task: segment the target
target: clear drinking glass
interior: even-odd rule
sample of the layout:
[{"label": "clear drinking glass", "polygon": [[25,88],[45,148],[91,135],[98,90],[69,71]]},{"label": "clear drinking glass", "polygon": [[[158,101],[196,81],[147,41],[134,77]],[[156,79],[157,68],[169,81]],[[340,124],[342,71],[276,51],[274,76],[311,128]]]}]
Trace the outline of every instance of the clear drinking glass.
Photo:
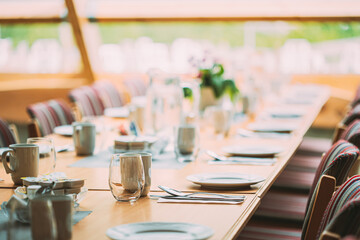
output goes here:
[{"label": "clear drinking glass", "polygon": [[145,184],[145,177],[143,165],[142,160],[140,154],[130,153],[125,153],[123,154],[113,154],[111,160],[109,170],[109,184],[112,194],[116,200],[126,202],[133,202],[137,200],[140,196]]},{"label": "clear drinking glass", "polygon": [[176,127],[175,128],[175,138],[174,145],[175,153],[179,162],[186,162],[195,161],[199,148],[199,132],[198,128],[194,125],[180,125]]},{"label": "clear drinking glass", "polygon": [[222,106],[211,106],[206,108],[204,114],[204,118],[210,125],[213,129],[217,139],[221,139],[224,137],[228,136],[230,128],[232,123],[232,119],[233,115],[231,110],[223,108]]},{"label": "clear drinking glass", "polygon": [[30,205],[31,231],[32,238],[35,240],[47,239],[52,240],[57,240],[57,231],[58,231],[56,223],[56,219],[54,211],[52,202],[48,199],[44,199],[36,198],[38,199],[30,201]]},{"label": "clear drinking glass", "polygon": [[41,137],[37,137],[39,138],[29,138],[27,139],[27,143],[35,144],[39,146],[39,175],[43,175],[52,173],[55,169],[56,161],[56,155],[54,146],[53,141],[51,138]]}]

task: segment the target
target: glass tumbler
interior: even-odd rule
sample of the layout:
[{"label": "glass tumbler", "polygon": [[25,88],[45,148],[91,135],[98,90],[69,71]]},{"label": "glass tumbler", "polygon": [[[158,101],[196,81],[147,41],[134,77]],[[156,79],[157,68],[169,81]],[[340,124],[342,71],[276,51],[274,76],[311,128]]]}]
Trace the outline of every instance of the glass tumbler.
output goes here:
[{"label": "glass tumbler", "polygon": [[174,147],[176,156],[178,161],[181,162],[188,162],[195,161],[199,148],[199,132],[198,128],[194,125],[180,125],[176,127],[175,128],[175,136]]},{"label": "glass tumbler", "polygon": [[114,197],[117,201],[130,202],[134,202],[140,197],[145,184],[145,177],[142,159],[140,154],[130,153],[126,153],[122,154],[113,154],[111,160],[109,168],[109,184],[111,192]]},{"label": "glass tumbler", "polygon": [[35,144],[39,146],[39,175],[43,175],[53,173],[55,169],[56,161],[56,155],[54,146],[53,141],[51,138],[42,137],[39,137],[35,138],[29,138],[27,139],[27,143]]}]

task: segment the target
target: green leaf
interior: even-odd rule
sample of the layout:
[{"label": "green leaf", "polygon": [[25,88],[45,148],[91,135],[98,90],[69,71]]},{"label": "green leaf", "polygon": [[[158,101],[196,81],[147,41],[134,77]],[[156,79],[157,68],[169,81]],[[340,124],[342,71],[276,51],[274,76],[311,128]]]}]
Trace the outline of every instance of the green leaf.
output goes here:
[{"label": "green leaf", "polygon": [[193,93],[191,88],[187,87],[183,87],[183,90],[184,98],[187,98],[192,99],[193,97]]}]

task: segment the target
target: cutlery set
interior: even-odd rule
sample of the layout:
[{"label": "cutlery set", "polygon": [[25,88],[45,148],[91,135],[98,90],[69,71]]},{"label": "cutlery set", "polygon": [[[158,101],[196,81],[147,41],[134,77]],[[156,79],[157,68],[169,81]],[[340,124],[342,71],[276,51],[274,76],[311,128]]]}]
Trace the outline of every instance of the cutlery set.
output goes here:
[{"label": "cutlery set", "polygon": [[242,195],[234,195],[220,194],[207,192],[203,192],[185,193],[168,187],[162,186],[160,184],[159,188],[169,194],[170,195],[150,195],[152,196],[150,197],[159,198],[159,202],[168,202],[172,200],[175,202],[182,202],[186,201],[193,202],[204,202],[225,203],[229,203],[233,204],[242,203],[245,199],[246,197]]},{"label": "cutlery set", "polygon": [[244,129],[241,129],[241,128],[237,130],[237,134],[243,137],[250,138],[288,138],[292,135],[290,133],[272,132],[257,132]]},{"label": "cutlery set", "polygon": [[238,156],[228,157],[221,155],[209,150],[206,150],[205,153],[210,156],[214,158],[214,160],[211,160],[207,163],[212,164],[232,164],[237,163],[241,164],[254,165],[271,165],[275,163],[277,159],[273,158],[251,157],[244,157]]}]

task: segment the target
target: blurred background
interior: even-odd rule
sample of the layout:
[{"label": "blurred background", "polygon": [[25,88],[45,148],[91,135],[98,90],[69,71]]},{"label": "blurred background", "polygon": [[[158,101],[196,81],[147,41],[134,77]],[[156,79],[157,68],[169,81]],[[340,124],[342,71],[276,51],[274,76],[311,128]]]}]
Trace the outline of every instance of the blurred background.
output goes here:
[{"label": "blurred background", "polygon": [[170,0],[117,0],[0,0],[0,117],[21,127],[27,124],[28,118],[24,109],[28,104],[58,97],[67,100],[67,95],[70,89],[91,83],[99,79],[110,79],[115,82],[119,82],[131,75],[146,79],[149,69],[158,68],[168,72],[192,76],[196,75],[199,67],[216,62],[223,64],[226,76],[235,79],[240,91],[246,90],[242,80],[254,75],[261,84],[269,84],[274,88],[278,82],[320,83],[329,85],[332,90],[332,97],[315,123],[316,127],[325,129],[332,128],[341,120],[345,105],[352,99],[360,78],[360,17],[355,9],[360,9],[359,3],[353,0],[293,0],[289,1],[269,0],[250,1],[246,0],[197,0],[193,1]]}]

